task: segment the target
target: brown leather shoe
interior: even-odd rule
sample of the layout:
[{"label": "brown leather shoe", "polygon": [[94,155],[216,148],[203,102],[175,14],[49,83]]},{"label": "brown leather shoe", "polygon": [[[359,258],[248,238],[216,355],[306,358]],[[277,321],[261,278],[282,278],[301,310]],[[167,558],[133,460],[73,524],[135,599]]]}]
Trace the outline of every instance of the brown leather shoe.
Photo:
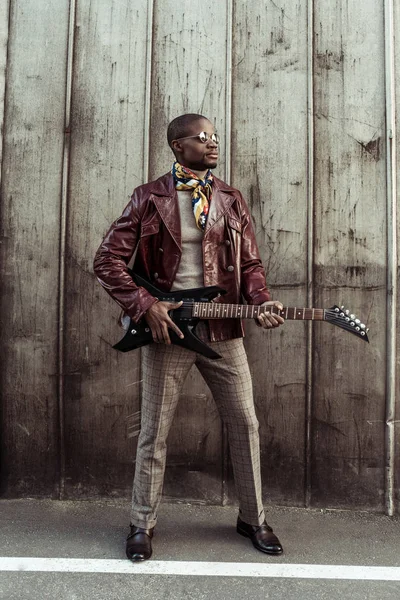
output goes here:
[{"label": "brown leather shoe", "polygon": [[153,536],[154,528],[146,529],[130,525],[131,532],[127,538],[126,551],[127,557],[134,562],[143,561],[149,559],[152,554],[152,549],[151,540]]},{"label": "brown leather shoe", "polygon": [[250,538],[255,548],[267,554],[274,555],[282,554],[283,550],[282,546],[277,536],[273,533],[273,529],[265,522],[258,526],[253,526],[246,523],[238,517],[237,524],[237,532],[242,535]]}]

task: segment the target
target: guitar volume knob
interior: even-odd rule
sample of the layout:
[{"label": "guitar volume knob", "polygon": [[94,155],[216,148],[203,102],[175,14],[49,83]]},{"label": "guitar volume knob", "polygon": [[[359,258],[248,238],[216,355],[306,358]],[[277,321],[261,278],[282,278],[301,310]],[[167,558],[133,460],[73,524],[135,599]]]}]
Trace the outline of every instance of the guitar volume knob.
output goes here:
[{"label": "guitar volume knob", "polygon": [[137,332],[137,330],[133,329],[132,329],[130,333],[133,335],[135,335]]}]

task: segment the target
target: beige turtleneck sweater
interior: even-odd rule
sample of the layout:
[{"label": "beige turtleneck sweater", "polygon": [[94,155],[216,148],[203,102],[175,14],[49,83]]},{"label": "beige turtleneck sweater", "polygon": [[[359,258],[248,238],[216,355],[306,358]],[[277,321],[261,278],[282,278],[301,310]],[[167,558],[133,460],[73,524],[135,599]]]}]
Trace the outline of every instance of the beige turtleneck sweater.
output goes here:
[{"label": "beige turtleneck sweater", "polygon": [[174,282],[171,289],[178,290],[204,286],[202,250],[203,231],[199,229],[196,224],[192,206],[191,194],[190,190],[186,191],[177,191],[181,225],[182,247],[182,256]]}]

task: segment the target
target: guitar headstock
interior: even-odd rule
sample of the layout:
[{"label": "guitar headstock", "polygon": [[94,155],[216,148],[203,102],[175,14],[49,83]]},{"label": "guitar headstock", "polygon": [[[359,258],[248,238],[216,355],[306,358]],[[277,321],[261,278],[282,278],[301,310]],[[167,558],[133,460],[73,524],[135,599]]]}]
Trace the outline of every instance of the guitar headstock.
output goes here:
[{"label": "guitar headstock", "polygon": [[366,341],[369,342],[367,334],[369,330],[363,322],[343,306],[339,307],[335,305],[329,309],[325,309],[325,320],[354,334]]}]

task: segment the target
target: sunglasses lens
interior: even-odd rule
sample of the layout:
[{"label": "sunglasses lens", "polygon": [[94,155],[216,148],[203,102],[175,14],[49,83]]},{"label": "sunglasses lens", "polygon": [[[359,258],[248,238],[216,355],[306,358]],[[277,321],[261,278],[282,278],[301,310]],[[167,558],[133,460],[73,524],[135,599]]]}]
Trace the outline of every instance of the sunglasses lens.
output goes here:
[{"label": "sunglasses lens", "polygon": [[206,143],[210,138],[214,143],[219,144],[219,135],[215,133],[214,133],[210,135],[206,132],[202,131],[204,132],[200,132],[197,137],[202,143]]}]

